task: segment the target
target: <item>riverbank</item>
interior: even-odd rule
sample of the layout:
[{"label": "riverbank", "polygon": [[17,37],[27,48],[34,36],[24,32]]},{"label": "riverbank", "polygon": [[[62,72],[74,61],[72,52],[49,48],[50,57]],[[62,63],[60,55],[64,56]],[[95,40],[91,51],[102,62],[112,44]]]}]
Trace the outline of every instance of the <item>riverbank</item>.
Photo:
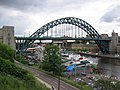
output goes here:
[{"label": "riverbank", "polygon": [[88,56],[97,57],[107,58],[114,59],[119,59],[120,61],[120,56],[110,55],[106,55],[93,53],[87,53],[79,52],[79,54]]}]

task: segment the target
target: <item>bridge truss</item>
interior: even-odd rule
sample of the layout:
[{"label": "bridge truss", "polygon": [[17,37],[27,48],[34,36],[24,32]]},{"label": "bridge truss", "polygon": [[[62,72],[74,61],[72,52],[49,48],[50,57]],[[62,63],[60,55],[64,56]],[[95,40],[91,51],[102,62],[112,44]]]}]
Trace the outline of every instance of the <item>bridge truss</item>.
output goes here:
[{"label": "bridge truss", "polygon": [[56,38],[60,37],[58,38],[67,37],[72,38],[79,39],[79,38],[84,36],[84,31],[90,38],[90,39],[94,40],[96,44],[97,44],[99,48],[102,52],[102,53],[107,54],[109,53],[109,41],[111,40],[102,39],[102,38],[96,30],[89,24],[85,21],[81,19],[73,17],[67,17],[59,19],[58,19],[50,22],[46,24],[40,28],[30,36],[28,37],[30,38],[26,38],[22,39],[24,40],[24,47],[21,48],[24,49],[25,49],[29,47],[35,40],[39,40],[39,39],[43,38],[43,41],[46,37],[47,39],[55,37],[53,38],[57,37]]}]

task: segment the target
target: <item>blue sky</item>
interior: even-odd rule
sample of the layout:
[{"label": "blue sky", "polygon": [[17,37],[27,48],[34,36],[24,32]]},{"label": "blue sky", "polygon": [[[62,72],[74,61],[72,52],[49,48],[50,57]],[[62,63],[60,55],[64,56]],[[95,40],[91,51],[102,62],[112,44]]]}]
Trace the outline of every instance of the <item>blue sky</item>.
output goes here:
[{"label": "blue sky", "polygon": [[31,34],[37,30],[45,24],[49,22],[60,18],[69,17],[74,17],[79,18],[84,20],[90,24],[101,34],[106,33],[110,35],[113,30],[119,34],[120,36],[120,0],[0,0],[0,27],[4,26],[5,25],[14,26],[15,28],[15,35],[20,35],[18,36],[24,35],[28,36],[27,35]]}]

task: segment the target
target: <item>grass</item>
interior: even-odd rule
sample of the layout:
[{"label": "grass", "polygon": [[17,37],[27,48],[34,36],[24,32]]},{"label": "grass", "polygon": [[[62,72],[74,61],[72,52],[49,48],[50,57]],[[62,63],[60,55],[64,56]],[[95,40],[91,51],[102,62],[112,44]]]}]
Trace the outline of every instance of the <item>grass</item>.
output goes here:
[{"label": "grass", "polygon": [[33,83],[34,82],[30,82],[24,81],[22,80],[9,75],[6,75],[0,74],[0,90],[50,90],[50,89],[46,87],[46,86],[41,83],[40,83],[37,81]]}]

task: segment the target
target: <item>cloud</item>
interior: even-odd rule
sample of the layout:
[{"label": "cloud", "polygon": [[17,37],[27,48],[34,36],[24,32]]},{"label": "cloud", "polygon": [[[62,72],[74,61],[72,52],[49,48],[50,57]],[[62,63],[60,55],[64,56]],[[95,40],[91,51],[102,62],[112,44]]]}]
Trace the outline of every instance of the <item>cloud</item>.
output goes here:
[{"label": "cloud", "polygon": [[109,7],[111,9],[107,11],[101,18],[101,22],[105,22],[110,23],[114,21],[119,22],[120,22],[120,5],[114,6],[113,5]]},{"label": "cloud", "polygon": [[[108,29],[109,30],[108,22],[112,22],[113,24],[113,21],[119,22],[120,20],[120,18],[117,12],[117,15],[116,16],[115,12],[119,11],[119,5],[115,6],[111,8],[106,12],[106,8],[114,4],[114,5],[118,4],[118,1],[114,0],[109,1],[109,0],[70,0],[0,0],[0,24],[1,28],[3,25],[13,25],[15,28],[16,35],[30,32],[32,33],[47,23],[49,23],[49,22],[60,18],[69,17],[75,17],[80,18],[90,23],[95,29],[99,30],[100,27],[105,25],[102,24],[106,24],[106,28],[102,28],[101,31],[101,33],[104,29]],[[100,17],[102,22],[107,22],[107,23],[103,23],[99,22]],[[114,14],[109,13],[111,12],[115,13]],[[118,9],[115,9],[116,8]]]},{"label": "cloud", "polygon": [[22,13],[21,12],[10,9],[8,9],[0,7],[0,12],[3,12],[1,13],[0,14],[0,27],[5,26],[14,26],[15,28],[15,34],[19,34],[22,35],[26,29],[29,24],[29,20],[27,16]]},{"label": "cloud", "polygon": [[0,6],[2,6],[6,8],[11,8],[22,11],[33,12],[35,12],[42,11],[40,12],[45,11],[43,12],[47,11],[49,12],[53,11],[51,12],[56,11],[60,11],[65,9],[66,8],[71,8],[71,9],[77,6],[78,5],[79,7],[85,4],[86,3],[93,1],[96,1],[94,0],[23,0],[25,1],[17,0],[0,0]]},{"label": "cloud", "polygon": [[11,8],[22,11],[31,11],[38,10],[36,9],[42,10],[43,4],[43,3],[47,1],[45,0],[23,0],[25,1],[17,0],[0,0],[0,6],[2,6],[6,8]]},{"label": "cloud", "polygon": [[[34,29],[36,26],[36,22],[39,28],[40,28],[41,25],[50,22],[51,20],[58,19],[63,16],[63,14],[69,11],[72,12],[72,10],[76,10],[81,7],[85,4],[91,1],[95,1],[93,0],[23,0],[25,1],[17,0],[0,0],[0,16],[1,20],[0,21],[0,25],[11,25],[15,26],[15,31],[17,35],[19,34],[23,34],[24,32],[28,32],[31,30],[35,30]],[[65,16],[66,18],[66,15]],[[31,31],[32,32],[34,31]]]},{"label": "cloud", "polygon": [[44,10],[45,11],[53,13],[54,12],[63,12],[64,13],[66,11],[75,10],[79,10],[83,5],[83,8],[86,3],[93,2],[94,1],[95,3],[96,0],[47,0],[45,3],[43,8]]}]

